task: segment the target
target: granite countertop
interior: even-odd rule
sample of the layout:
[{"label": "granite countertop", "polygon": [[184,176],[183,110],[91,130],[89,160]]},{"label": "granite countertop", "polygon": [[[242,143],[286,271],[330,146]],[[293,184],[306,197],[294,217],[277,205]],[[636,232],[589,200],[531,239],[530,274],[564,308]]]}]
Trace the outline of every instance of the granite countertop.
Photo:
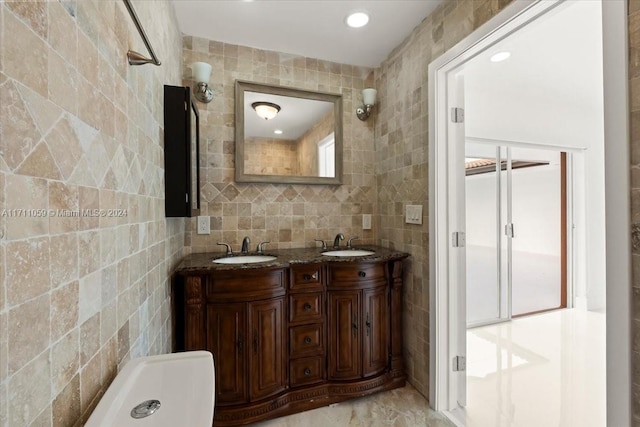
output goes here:
[{"label": "granite countertop", "polygon": [[[292,265],[325,262],[384,261],[406,258],[410,254],[374,245],[364,245],[352,248],[356,250],[365,250],[374,251],[373,255],[359,256],[325,256],[321,254],[334,249],[323,250],[319,248],[301,248],[270,250],[265,250],[263,254],[252,252],[246,254],[234,253],[233,256],[250,255],[262,255],[275,256],[276,260],[247,264],[222,264],[214,263],[213,259],[226,258],[226,254],[218,252],[196,253],[186,256],[175,269],[178,274],[187,274],[199,272],[238,270],[281,267],[286,268]],[[343,246],[339,250],[348,250]]]}]

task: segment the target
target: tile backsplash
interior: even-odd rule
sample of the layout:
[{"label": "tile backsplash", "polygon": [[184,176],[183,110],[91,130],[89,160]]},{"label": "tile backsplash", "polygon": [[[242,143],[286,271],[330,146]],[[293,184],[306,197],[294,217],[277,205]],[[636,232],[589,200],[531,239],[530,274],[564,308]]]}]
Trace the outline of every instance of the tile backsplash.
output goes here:
[{"label": "tile backsplash", "polygon": [[[270,240],[269,248],[315,247],[314,239],[332,240],[337,233],[342,232],[347,238],[359,235],[361,244],[375,242],[376,225],[372,230],[362,230],[362,214],[376,214],[376,205],[373,121],[362,122],[355,117],[355,107],[361,103],[362,88],[373,86],[373,70],[282,53],[223,43],[185,35],[183,39],[184,85],[193,87],[190,65],[194,62],[201,61],[211,64],[213,69],[209,86],[214,90],[214,100],[208,104],[199,103],[201,134],[201,195],[203,203],[201,215],[211,216],[211,235],[196,235],[196,219],[191,220],[187,229],[185,246],[194,252],[223,251],[216,243],[222,241],[230,243],[236,251],[244,236],[249,236],[254,243]],[[343,186],[234,183],[234,89],[236,80],[241,80],[309,90],[339,94],[343,95],[343,125],[344,163]]]}]

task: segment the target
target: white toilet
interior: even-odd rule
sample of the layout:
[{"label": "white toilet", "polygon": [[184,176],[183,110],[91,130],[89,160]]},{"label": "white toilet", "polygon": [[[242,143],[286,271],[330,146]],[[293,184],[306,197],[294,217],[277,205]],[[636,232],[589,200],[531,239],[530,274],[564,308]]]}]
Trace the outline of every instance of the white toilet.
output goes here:
[{"label": "white toilet", "polygon": [[177,426],[212,427],[215,401],[214,366],[212,353],[205,351],[186,352],[144,357],[129,361],[111,384],[86,423],[84,427],[173,427]]}]

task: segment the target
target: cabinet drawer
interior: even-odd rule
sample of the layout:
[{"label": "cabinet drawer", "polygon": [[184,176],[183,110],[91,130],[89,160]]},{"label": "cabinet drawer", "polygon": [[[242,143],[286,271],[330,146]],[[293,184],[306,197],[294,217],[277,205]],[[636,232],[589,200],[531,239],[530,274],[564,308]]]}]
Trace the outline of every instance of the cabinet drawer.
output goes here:
[{"label": "cabinet drawer", "polygon": [[323,352],[324,348],[324,333],[323,322],[314,324],[291,327],[289,336],[290,340],[290,352],[291,358],[295,358],[303,356],[316,355]]},{"label": "cabinet drawer", "polygon": [[386,277],[386,263],[362,263],[360,264],[336,265],[331,265],[328,269],[328,284],[334,286],[351,285],[361,283],[365,283],[369,284],[376,281],[385,281]]},{"label": "cabinet drawer", "polygon": [[322,319],[323,315],[323,303],[322,292],[316,293],[292,294],[289,299],[290,303],[290,323],[299,322],[318,321]]},{"label": "cabinet drawer", "polygon": [[291,278],[290,289],[295,290],[308,290],[322,287],[322,264],[310,264],[306,265],[302,265],[291,267]]},{"label": "cabinet drawer", "polygon": [[244,271],[240,270],[221,271],[212,273],[208,278],[206,289],[206,293],[207,299],[233,298],[234,302],[240,299],[252,300],[250,299],[275,297],[284,295],[286,289],[285,285],[287,276],[286,269],[253,269]]},{"label": "cabinet drawer", "polygon": [[294,360],[290,362],[290,379],[291,387],[293,387],[315,383],[323,381],[324,375],[324,357],[320,356],[315,357],[311,357]]}]

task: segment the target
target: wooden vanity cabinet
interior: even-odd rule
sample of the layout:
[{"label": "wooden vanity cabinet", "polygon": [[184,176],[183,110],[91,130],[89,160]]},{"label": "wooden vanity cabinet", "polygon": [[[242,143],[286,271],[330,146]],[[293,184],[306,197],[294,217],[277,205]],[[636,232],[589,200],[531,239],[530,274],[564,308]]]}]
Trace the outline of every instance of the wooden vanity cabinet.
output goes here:
[{"label": "wooden vanity cabinet", "polygon": [[[281,392],[288,386],[287,361],[285,340],[286,316],[285,291],[287,279],[287,269],[227,271],[216,274],[184,277],[184,294],[174,287],[174,299],[182,297],[185,307],[183,314],[177,313],[178,322],[182,319],[184,336],[176,339],[176,350],[207,350],[213,352],[216,369],[216,405],[223,406],[245,404],[263,399]],[[177,335],[181,335],[178,327]]]},{"label": "wooden vanity cabinet", "polygon": [[[329,265],[328,302],[328,319],[329,335],[328,339],[331,344],[329,355],[329,379],[344,380],[366,378],[383,372],[388,364],[390,352],[389,345],[389,306],[387,269],[380,263],[360,263],[353,265]],[[355,288],[355,290],[343,290]]]},{"label": "wooden vanity cabinet", "polygon": [[402,307],[402,257],[389,260],[362,262],[348,261],[293,264],[287,268],[261,268],[214,271],[201,273],[179,272],[172,285],[172,299],[174,326],[174,351],[208,349],[214,356],[216,376],[216,398],[215,425],[219,427],[243,425],[319,407],[384,390],[401,387],[406,383],[402,362],[401,311]]}]

